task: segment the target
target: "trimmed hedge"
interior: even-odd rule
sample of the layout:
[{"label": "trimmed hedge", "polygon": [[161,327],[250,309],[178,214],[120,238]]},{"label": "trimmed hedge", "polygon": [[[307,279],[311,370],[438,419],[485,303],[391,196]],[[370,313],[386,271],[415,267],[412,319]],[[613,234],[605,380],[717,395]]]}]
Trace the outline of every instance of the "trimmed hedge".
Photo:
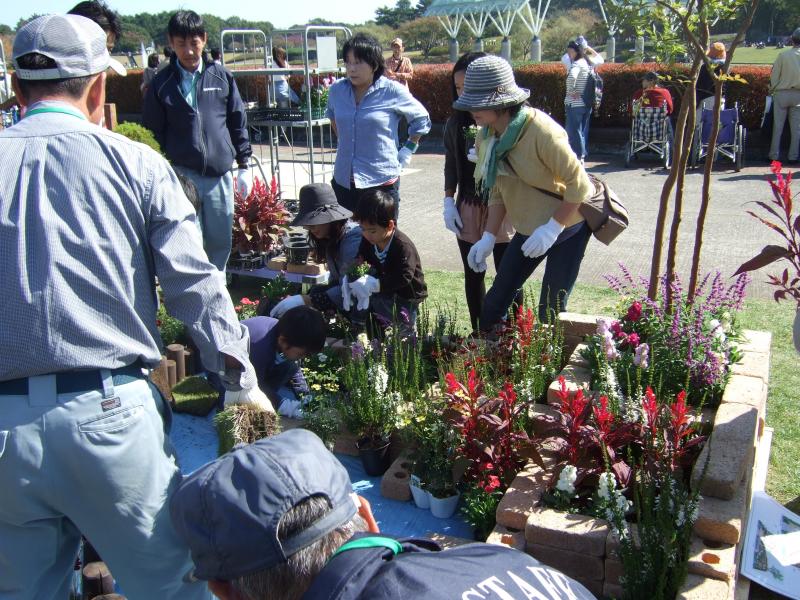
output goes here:
[{"label": "trimmed hedge", "polygon": [[[662,65],[651,63],[631,65],[614,63],[600,66],[598,70],[604,82],[604,93],[599,116],[593,120],[592,127],[627,127],[630,122],[628,103],[634,91],[640,87],[641,76],[651,70],[680,79],[685,77],[689,69],[684,65]],[[561,63],[543,63],[515,67],[515,77],[519,85],[531,89],[531,104],[547,112],[560,122],[564,122],[565,71]],[[769,86],[770,66],[734,66],[731,74],[739,74],[747,81],[747,85],[734,82],[727,83],[726,98],[729,106],[738,101],[743,122],[749,130],[759,127]],[[415,73],[410,85],[411,91],[427,108],[434,122],[444,122],[451,113],[452,97],[450,80],[451,64],[415,65]],[[116,103],[118,113],[137,113],[141,111],[142,101],[140,89],[142,71],[129,71],[128,77],[108,76],[107,101]],[[237,83],[244,99],[265,103],[265,76],[237,76]],[[680,106],[679,84],[667,82],[674,99],[676,113]],[[289,82],[298,91],[303,80],[298,76],[292,76]]]}]

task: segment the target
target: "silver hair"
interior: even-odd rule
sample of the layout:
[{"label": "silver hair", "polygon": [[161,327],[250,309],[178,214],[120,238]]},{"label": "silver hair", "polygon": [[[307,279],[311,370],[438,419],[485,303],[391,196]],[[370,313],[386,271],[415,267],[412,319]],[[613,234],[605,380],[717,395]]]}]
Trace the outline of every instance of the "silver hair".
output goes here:
[{"label": "silver hair", "polygon": [[[356,514],[351,520],[338,527],[322,538],[291,556],[286,563],[279,566],[245,575],[230,582],[232,588],[245,600],[299,600],[336,550],[357,532],[369,530],[363,518]],[[311,497],[295,506],[280,520],[278,528],[278,538],[283,540],[304,529],[327,513],[330,509],[328,502],[324,497]]]}]

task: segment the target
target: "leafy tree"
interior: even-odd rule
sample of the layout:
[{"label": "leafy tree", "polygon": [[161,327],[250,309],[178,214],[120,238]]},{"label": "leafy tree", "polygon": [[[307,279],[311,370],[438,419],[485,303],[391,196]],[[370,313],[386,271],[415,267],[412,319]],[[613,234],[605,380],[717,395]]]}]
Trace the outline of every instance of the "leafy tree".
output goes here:
[{"label": "leafy tree", "polygon": [[435,17],[422,17],[406,23],[399,28],[398,33],[403,39],[406,46],[410,49],[417,49],[421,51],[423,55],[427,58],[432,48],[447,43],[447,35]]},{"label": "leafy tree", "polygon": [[396,29],[404,23],[411,21],[417,17],[419,10],[411,5],[411,0],[397,0],[395,7],[391,8],[385,6],[377,9],[375,22],[380,25],[386,25]]},{"label": "leafy tree", "polygon": [[4,24],[0,24],[0,35],[9,35],[13,33],[15,31],[9,26]]}]

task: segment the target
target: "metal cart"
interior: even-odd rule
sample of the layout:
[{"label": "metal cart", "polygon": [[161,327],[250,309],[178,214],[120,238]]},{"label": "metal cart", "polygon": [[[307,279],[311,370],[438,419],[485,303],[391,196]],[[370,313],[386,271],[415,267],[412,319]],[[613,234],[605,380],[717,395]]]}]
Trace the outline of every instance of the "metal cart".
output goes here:
[{"label": "metal cart", "polygon": [[[241,95],[248,106],[248,122],[254,147],[264,165],[269,161],[271,174],[277,179],[282,197],[290,210],[295,208],[300,189],[304,184],[330,181],[332,177],[335,149],[330,120],[325,117],[325,106],[319,101],[322,77],[343,75],[343,69],[338,58],[339,38],[348,39],[352,34],[348,28],[339,26],[307,26],[303,28],[271,32],[269,36],[258,30],[223,30],[220,40],[224,64],[240,81],[239,87]],[[302,106],[277,107],[275,83],[278,77],[298,76],[302,77]],[[289,51],[290,58],[300,52],[303,60],[302,66],[277,67],[272,60],[272,49],[281,44]]]}]

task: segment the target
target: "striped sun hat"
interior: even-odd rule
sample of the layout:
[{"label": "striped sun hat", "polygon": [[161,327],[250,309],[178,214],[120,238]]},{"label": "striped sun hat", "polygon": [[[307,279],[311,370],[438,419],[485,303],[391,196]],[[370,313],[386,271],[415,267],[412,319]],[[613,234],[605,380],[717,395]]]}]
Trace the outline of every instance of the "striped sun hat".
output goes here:
[{"label": "striped sun hat", "polygon": [[470,111],[500,109],[519,104],[528,99],[530,95],[530,90],[520,87],[516,84],[511,66],[506,60],[497,56],[485,56],[474,61],[468,66],[465,77],[463,92],[452,105],[454,109]]}]

